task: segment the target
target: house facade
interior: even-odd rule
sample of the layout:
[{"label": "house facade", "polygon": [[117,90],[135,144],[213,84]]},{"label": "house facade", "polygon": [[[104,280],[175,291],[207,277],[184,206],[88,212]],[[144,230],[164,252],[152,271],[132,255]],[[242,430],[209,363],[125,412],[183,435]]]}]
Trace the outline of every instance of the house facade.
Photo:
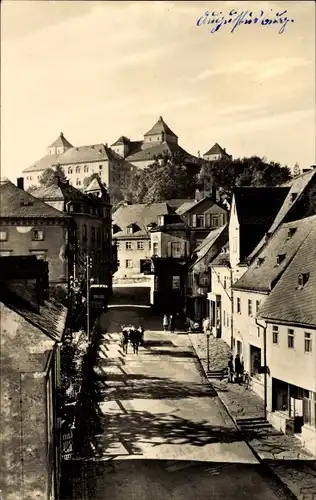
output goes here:
[{"label": "house facade", "polygon": [[48,168],[55,168],[58,164],[62,167],[70,185],[82,190],[84,186],[84,179],[95,173],[99,175],[102,182],[107,186],[119,185],[123,188],[128,186],[130,176],[135,172],[136,168],[125,160],[105,144],[95,144],[84,146],[74,147],[62,134],[48,147],[47,154],[32,165],[26,168],[22,172],[25,179],[25,190],[32,186],[39,186],[39,180],[44,171]]},{"label": "house facade", "polygon": [[56,176],[56,183],[48,187],[40,187],[32,192],[33,196],[58,210],[72,219],[73,235],[70,249],[74,255],[71,271],[71,275],[75,278],[80,278],[85,274],[87,258],[90,258],[91,268],[90,276],[98,283],[107,285],[111,292],[112,286],[112,276],[116,269],[116,260],[112,244],[112,208],[106,188],[95,178],[86,189],[84,193],[70,185],[69,181],[63,182]]},{"label": "house facade", "polygon": [[125,204],[118,208],[113,214],[113,241],[117,249],[118,266],[115,279],[128,278],[139,278],[150,272],[151,268],[150,260],[154,252],[156,252],[156,244],[152,249],[150,232],[152,228],[158,225],[158,221],[159,217],[174,212],[168,204],[162,201],[161,203],[143,204]]},{"label": "house facade", "polygon": [[41,262],[34,257],[0,257],[1,278],[0,297],[1,319],[1,423],[2,429],[1,478],[0,489],[6,500],[19,500],[36,497],[48,500],[53,500],[59,498],[59,491],[61,464],[61,445],[56,406],[56,390],[60,381],[60,348],[66,323],[67,310],[59,304],[49,300],[48,288],[41,285],[49,280],[42,275],[49,272],[47,263]]},{"label": "house facade", "polygon": [[70,271],[73,267],[74,253],[68,250],[68,243],[74,240],[74,227],[71,217],[67,214],[58,210],[29,194],[23,188],[23,179],[19,179],[18,183],[19,187],[9,181],[0,183],[0,204],[1,208],[0,221],[0,256],[32,255],[49,262],[49,281],[55,283],[63,283],[67,281]]}]

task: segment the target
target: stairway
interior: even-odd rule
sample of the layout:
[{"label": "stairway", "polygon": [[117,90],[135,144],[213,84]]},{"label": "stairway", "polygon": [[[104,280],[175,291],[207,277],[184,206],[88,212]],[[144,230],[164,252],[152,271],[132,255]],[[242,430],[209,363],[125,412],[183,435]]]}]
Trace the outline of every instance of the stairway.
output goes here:
[{"label": "stairway", "polygon": [[207,371],[206,374],[208,379],[216,379],[221,380],[226,377],[227,377],[227,370],[209,370],[211,371]]},{"label": "stairway", "polygon": [[273,430],[275,435],[276,432],[281,435],[281,432],[277,432],[269,422],[263,417],[250,417],[246,418],[237,418],[236,421],[238,426],[244,434],[251,433],[262,434],[269,433]]}]

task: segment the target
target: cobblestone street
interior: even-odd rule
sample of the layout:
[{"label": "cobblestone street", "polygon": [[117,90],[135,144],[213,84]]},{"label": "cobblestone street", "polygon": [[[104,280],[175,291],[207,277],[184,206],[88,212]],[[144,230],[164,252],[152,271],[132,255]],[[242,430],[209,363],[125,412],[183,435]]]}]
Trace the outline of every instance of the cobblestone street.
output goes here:
[{"label": "cobblestone street", "polygon": [[[250,445],[263,461],[269,465],[282,481],[286,484],[299,500],[316,500],[316,465],[315,460],[302,446],[299,440],[294,436],[281,434],[274,429],[268,427],[262,432],[253,432],[246,438]],[[228,384],[226,378],[222,380],[212,380],[211,382],[217,393],[231,415],[236,421],[241,418],[255,418],[264,416],[264,407],[263,400],[252,391],[239,384]],[[221,370],[226,367],[230,353],[229,346],[221,339],[217,339],[210,337],[210,370]],[[190,339],[195,350],[205,371],[207,370],[206,338],[205,334],[190,334]]]}]

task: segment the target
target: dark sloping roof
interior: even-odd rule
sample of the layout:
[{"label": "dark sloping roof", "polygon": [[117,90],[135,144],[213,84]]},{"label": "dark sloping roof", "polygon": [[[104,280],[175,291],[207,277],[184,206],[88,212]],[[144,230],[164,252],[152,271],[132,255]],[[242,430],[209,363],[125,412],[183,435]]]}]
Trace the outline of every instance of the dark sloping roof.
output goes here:
[{"label": "dark sloping roof", "polygon": [[184,203],[193,202],[196,200],[192,199],[168,199],[170,200],[166,200],[166,203],[174,209],[179,209]]},{"label": "dark sloping roof", "polygon": [[229,156],[223,148],[217,143],[215,143],[205,154],[204,152],[204,156],[216,154],[220,154]]},{"label": "dark sloping roof", "polygon": [[50,148],[55,147],[59,147],[61,146],[65,148],[72,148],[73,146],[64,136],[62,132],[61,132],[57,139],[48,147]]},{"label": "dark sloping roof", "polygon": [[[116,210],[113,215],[113,224],[117,225],[120,229],[120,231],[114,234],[112,238],[119,238],[123,236],[148,236],[149,234],[147,227],[151,222],[158,223],[158,216],[168,214],[173,212],[170,206],[163,202],[159,202],[160,203],[143,204],[123,205]],[[126,228],[132,224],[136,224],[140,229],[132,235],[128,235]]]},{"label": "dark sloping roof", "polygon": [[[313,226],[309,233],[273,290],[270,295],[265,301],[260,311],[260,317],[274,321],[296,323],[316,327],[316,221],[315,216]],[[303,273],[310,274],[306,283],[301,289],[298,286],[298,276]]]},{"label": "dark sloping roof", "polygon": [[175,133],[171,131],[171,130],[168,126],[164,121],[162,117],[160,116],[156,124],[145,134],[143,135],[146,136],[155,135],[160,133],[163,132],[166,134],[176,137],[177,137]]},{"label": "dark sloping roof", "polygon": [[[297,204],[302,197],[303,193],[312,181],[316,179],[316,170],[314,170],[303,174],[293,179],[287,183],[282,186],[284,187],[288,187],[289,191],[281,207],[268,230],[269,233],[273,234],[282,223]],[[249,257],[252,260],[258,253],[262,249],[265,244],[265,238],[262,238],[258,244]],[[294,201],[292,198],[295,196]]]},{"label": "dark sloping roof", "polygon": [[192,264],[191,268],[198,272],[204,270],[205,267],[220,250],[222,245],[227,241],[228,235],[228,224],[221,227],[210,232],[203,242],[194,250],[197,255],[197,260]]},{"label": "dark sloping roof", "polygon": [[[240,289],[270,292],[277,281],[280,277],[300,248],[311,231],[316,224],[316,216],[312,216],[299,221],[283,224],[271,238],[268,243],[258,255],[257,259],[255,259],[245,273],[233,286],[234,289]],[[277,262],[277,255],[285,255],[284,259],[279,265]],[[289,235],[291,229],[292,235]]]},{"label": "dark sloping roof", "polygon": [[183,215],[184,214],[199,203],[199,201],[195,200],[188,200],[184,202],[176,211],[179,215]]},{"label": "dark sloping roof", "polygon": [[173,155],[177,153],[180,153],[187,158],[191,158],[191,155],[187,152],[180,146],[178,144],[169,142],[163,142],[154,146],[143,149],[137,151],[132,154],[129,154],[126,158],[127,161],[141,161],[150,160],[154,161],[157,156],[167,153],[168,154]]},{"label": "dark sloping roof", "polygon": [[248,224],[271,225],[277,213],[280,209],[289,191],[289,187],[240,187],[234,189],[234,197],[236,205],[236,209],[239,222],[242,225]]},{"label": "dark sloping roof", "polygon": [[121,136],[118,140],[114,142],[111,146],[124,145],[129,145],[131,141],[127,137],[123,136]]},{"label": "dark sloping roof", "polygon": [[22,170],[22,173],[39,172],[40,172],[47,169],[47,168],[51,168],[58,163],[59,163],[61,158],[62,158],[63,154],[47,154],[36,162],[30,166]]},{"label": "dark sloping roof", "polygon": [[0,185],[0,213],[1,217],[13,217],[17,218],[26,217],[30,218],[37,217],[42,217],[65,218],[65,214],[38,199],[25,191],[20,189],[11,182],[9,182]]}]

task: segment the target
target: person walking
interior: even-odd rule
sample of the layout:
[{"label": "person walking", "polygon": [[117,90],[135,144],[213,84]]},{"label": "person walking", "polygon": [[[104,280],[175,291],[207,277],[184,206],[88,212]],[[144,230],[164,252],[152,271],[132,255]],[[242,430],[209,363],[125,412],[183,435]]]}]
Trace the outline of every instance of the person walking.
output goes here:
[{"label": "person walking", "polygon": [[172,315],[170,317],[170,332],[173,333],[174,333],[175,329],[175,317],[176,316]]},{"label": "person walking", "polygon": [[167,314],[165,314],[163,318],[163,327],[164,331],[167,331],[168,329],[169,324],[169,320]]},{"label": "person walking", "polygon": [[228,383],[232,383],[233,382],[234,370],[233,356],[230,356],[230,358],[228,362]]},{"label": "person walking", "polygon": [[235,357],[235,368],[236,376],[238,379],[240,378],[242,374],[241,369],[241,363],[239,354],[237,353]]}]

